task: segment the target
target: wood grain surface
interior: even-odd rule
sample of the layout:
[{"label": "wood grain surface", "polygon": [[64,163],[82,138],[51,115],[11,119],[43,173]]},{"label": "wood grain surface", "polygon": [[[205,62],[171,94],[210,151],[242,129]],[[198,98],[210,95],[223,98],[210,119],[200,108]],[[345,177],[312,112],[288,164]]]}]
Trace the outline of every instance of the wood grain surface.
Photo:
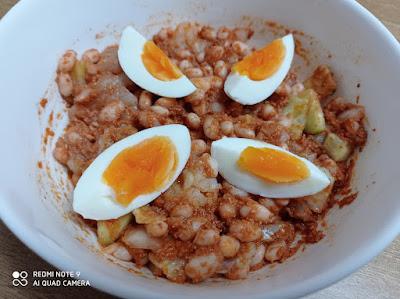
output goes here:
[{"label": "wood grain surface", "polygon": [[[343,280],[325,289],[305,297],[305,299],[331,299],[335,298],[346,299],[395,299],[400,298],[400,237],[398,237],[387,249],[367,265]],[[13,271],[18,270],[34,271],[41,270],[57,270],[44,261],[19,241],[4,225],[0,222],[0,298],[67,298],[71,297],[78,298],[114,298],[89,287],[84,288],[34,287],[13,287],[11,283],[11,275]],[[379,18],[392,32],[400,41],[400,0],[360,0],[360,2]],[[12,0],[0,0],[0,17],[6,13],[16,1]]]}]

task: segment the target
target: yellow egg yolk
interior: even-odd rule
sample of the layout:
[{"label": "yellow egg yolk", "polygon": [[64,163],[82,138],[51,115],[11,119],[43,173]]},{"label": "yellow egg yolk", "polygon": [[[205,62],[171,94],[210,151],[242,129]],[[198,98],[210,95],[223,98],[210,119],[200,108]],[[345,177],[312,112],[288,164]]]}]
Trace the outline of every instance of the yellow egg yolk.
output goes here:
[{"label": "yellow egg yolk", "polygon": [[282,39],[277,39],[263,48],[256,51],[247,56],[242,60],[236,63],[232,68],[233,71],[247,77],[252,80],[257,81],[263,80],[268,78],[277,72],[282,63],[285,56],[286,50],[285,46]]},{"label": "yellow egg yolk", "polygon": [[116,201],[126,206],[139,195],[148,194],[159,190],[170,180],[174,173],[177,165],[178,159],[176,149],[174,145],[168,137],[162,136],[157,136],[145,140],[120,152],[111,162],[103,173],[103,179],[107,185],[113,189]]},{"label": "yellow egg yolk", "polygon": [[141,56],[144,65],[147,70],[151,75],[160,80],[165,81],[171,81],[180,78],[182,74],[178,67],[173,64],[167,56],[155,43],[151,41],[147,41],[144,46],[142,55]]},{"label": "yellow egg yolk", "polygon": [[238,166],[242,169],[267,181],[275,183],[288,183],[300,181],[310,176],[309,171],[305,163],[296,157],[281,151],[269,148],[257,148],[249,146],[241,152],[241,154],[237,162]]}]

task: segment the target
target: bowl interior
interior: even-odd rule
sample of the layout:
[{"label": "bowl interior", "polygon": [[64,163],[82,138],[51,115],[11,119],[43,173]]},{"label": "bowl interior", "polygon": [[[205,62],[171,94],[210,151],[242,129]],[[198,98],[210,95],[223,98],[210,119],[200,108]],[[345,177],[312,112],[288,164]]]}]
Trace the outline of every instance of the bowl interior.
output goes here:
[{"label": "bowl interior", "polygon": [[[283,298],[298,296],[325,286],[349,273],[366,262],[386,246],[400,230],[400,204],[395,195],[395,186],[400,174],[399,161],[395,154],[399,147],[396,117],[400,107],[397,84],[400,76],[400,54],[399,45],[377,20],[355,2],[331,0],[326,1],[308,0],[231,1],[227,0],[183,1],[122,0],[118,1],[44,1],[38,2],[22,1],[0,22],[0,42],[8,47],[0,48],[0,80],[5,105],[0,112],[0,128],[4,141],[0,151],[2,159],[0,193],[1,217],[20,239],[48,261],[63,269],[77,271],[94,286],[121,296],[164,297],[182,298],[189,292],[194,297],[216,296],[227,292],[233,298],[249,295],[256,297]],[[110,44],[118,42],[119,34],[126,25],[131,24],[148,37],[163,26],[173,25],[186,20],[226,26],[252,25],[256,32],[254,40],[256,44],[272,38],[264,21],[271,20],[305,32],[307,36],[298,36],[304,47],[312,53],[310,66],[300,59],[296,62],[303,74],[309,73],[312,68],[321,63],[328,63],[337,75],[339,88],[337,94],[353,102],[359,95],[361,104],[366,106],[368,118],[369,140],[358,161],[354,185],[359,194],[357,200],[348,207],[331,211],[328,218],[327,237],[281,265],[266,268],[251,274],[246,281],[213,280],[199,285],[176,285],[160,279],[154,279],[148,271],[137,269],[125,263],[109,260],[100,254],[94,234],[83,227],[71,211],[71,186],[66,178],[65,170],[52,159],[52,149],[67,120],[62,101],[54,84],[55,71],[58,58],[66,49],[73,48],[79,53],[88,48],[101,49]],[[56,134],[44,145],[45,130],[49,125]],[[44,109],[39,104],[40,98],[48,98],[48,103]],[[49,117],[52,112],[55,119],[49,124]],[[38,168],[38,161],[42,162],[42,168]]]}]

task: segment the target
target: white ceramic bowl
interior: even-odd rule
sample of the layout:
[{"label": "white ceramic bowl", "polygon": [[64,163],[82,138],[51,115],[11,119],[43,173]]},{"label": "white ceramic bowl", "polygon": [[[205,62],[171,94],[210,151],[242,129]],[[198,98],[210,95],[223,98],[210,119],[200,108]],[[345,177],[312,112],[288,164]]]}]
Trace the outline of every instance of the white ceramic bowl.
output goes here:
[{"label": "white ceramic bowl", "polygon": [[[118,296],[144,298],[228,297],[233,298],[288,298],[300,296],[327,286],[351,273],[375,256],[396,237],[400,230],[400,202],[397,189],[400,175],[399,143],[399,111],[400,45],[376,18],[354,1],[336,0],[277,0],[231,1],[227,0],[183,1],[129,0],[109,1],[87,0],[61,1],[44,0],[40,1],[21,1],[0,22],[0,87],[2,102],[0,113],[0,130],[2,138],[0,149],[0,215],[7,226],[29,247],[46,260],[61,269],[78,271],[95,287]],[[41,148],[41,139],[50,111],[62,111],[62,103],[53,83],[57,59],[65,49],[73,48],[79,51],[93,47],[101,48],[118,40],[117,32],[130,23],[149,36],[163,25],[177,23],[183,20],[195,20],[216,25],[252,22],[255,27],[262,27],[262,19],[271,19],[306,32],[315,38],[313,49],[320,56],[314,61],[330,63],[338,77],[340,87],[337,93],[353,100],[359,95],[369,114],[369,141],[357,164],[357,176],[354,183],[360,195],[353,204],[341,210],[335,210],[329,214],[328,237],[284,264],[252,273],[246,281],[213,281],[197,285],[177,285],[161,279],[153,279],[148,272],[133,274],[125,270],[126,264],[116,265],[98,254],[95,238],[84,230],[70,213],[71,205],[68,198],[71,187],[65,180],[65,171],[50,157],[55,138],[50,138],[48,145]],[[54,119],[53,128],[58,136],[62,130],[66,118]],[[50,101],[38,117],[38,101],[45,96]],[[42,161],[44,169],[37,169],[38,160]],[[331,52],[333,58],[327,59],[326,49]]]}]

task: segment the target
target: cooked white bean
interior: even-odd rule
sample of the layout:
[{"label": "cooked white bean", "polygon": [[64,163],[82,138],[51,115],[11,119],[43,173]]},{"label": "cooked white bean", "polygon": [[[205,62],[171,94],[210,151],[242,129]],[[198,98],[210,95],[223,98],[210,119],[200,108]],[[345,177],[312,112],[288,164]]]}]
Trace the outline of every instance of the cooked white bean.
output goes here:
[{"label": "cooked white bean", "polygon": [[71,96],[73,91],[73,83],[72,79],[70,75],[65,73],[59,73],[57,77],[57,82],[59,90],[62,96],[67,97]]},{"label": "cooked white bean", "polygon": [[132,256],[124,245],[118,242],[115,242],[105,248],[104,247],[104,252],[111,255],[120,260],[127,261],[128,261],[132,260]]},{"label": "cooked white bean", "polygon": [[235,256],[238,252],[240,248],[240,242],[236,239],[230,236],[224,235],[220,237],[219,246],[221,252],[225,258],[231,258]]},{"label": "cooked white bean", "polygon": [[231,194],[237,197],[242,198],[248,197],[249,195],[248,193],[244,191],[239,189],[225,181],[222,184],[225,189]]},{"label": "cooked white bean", "polygon": [[198,231],[194,240],[194,242],[196,245],[203,246],[209,246],[214,244],[218,241],[219,237],[219,232],[213,229],[202,229]]},{"label": "cooked white bean", "polygon": [[202,89],[203,91],[207,91],[211,88],[211,84],[212,78],[210,77],[202,77],[198,78],[194,78],[191,80],[194,85],[199,89]]},{"label": "cooked white bean", "polygon": [[252,219],[257,221],[266,222],[270,221],[273,216],[273,214],[264,206],[254,201],[250,201],[252,202],[249,202],[245,205],[241,207],[240,212],[240,213],[242,217]]},{"label": "cooked white bean", "polygon": [[229,227],[229,231],[230,235],[231,235],[243,242],[248,242],[255,241],[261,238],[262,235],[261,228],[257,225],[248,221],[244,220],[236,220],[231,223]]},{"label": "cooked white bean", "polygon": [[204,153],[201,158],[203,160],[206,162],[206,176],[210,177],[215,178],[218,176],[218,165],[217,161],[210,156],[210,154],[206,153]]},{"label": "cooked white bean", "polygon": [[219,210],[218,208],[219,213],[222,218],[227,219],[236,217],[236,208],[233,204],[227,203],[222,203],[221,205],[220,203]]},{"label": "cooked white bean", "polygon": [[58,65],[58,71],[64,73],[66,73],[71,72],[76,61],[76,52],[72,50],[67,50],[59,60]]},{"label": "cooked white bean", "polygon": [[168,116],[169,114],[169,110],[166,108],[161,106],[155,105],[154,105],[150,107],[151,110],[157,114],[163,116]]},{"label": "cooked white bean", "polygon": [[304,90],[304,85],[301,83],[299,82],[295,84],[291,87],[291,95],[297,95]]},{"label": "cooked white bean", "polygon": [[204,153],[207,149],[207,145],[205,141],[201,139],[194,139],[196,140],[192,140],[191,145],[191,150],[193,154],[200,155]]},{"label": "cooked white bean", "polygon": [[186,115],[186,124],[189,128],[193,129],[197,129],[199,128],[201,124],[201,120],[199,116],[196,114],[192,112]]},{"label": "cooked white bean", "polygon": [[87,50],[83,53],[82,58],[83,61],[88,62],[92,64],[95,64],[99,62],[101,56],[99,51],[95,49],[91,49]]},{"label": "cooked white bean", "polygon": [[246,28],[235,28],[233,31],[234,35],[236,39],[242,42],[246,42],[248,40],[252,33],[250,29]]},{"label": "cooked white bean", "polygon": [[220,27],[217,33],[217,38],[223,40],[228,39],[229,35],[230,35],[230,31],[229,29],[225,27],[221,27],[221,29]]},{"label": "cooked white bean", "polygon": [[217,102],[212,102],[210,107],[212,112],[217,113],[223,112],[224,108],[224,107],[221,103]]},{"label": "cooked white bean", "polygon": [[176,55],[181,59],[185,59],[191,57],[192,55],[192,53],[188,50],[184,49],[180,49],[176,51]]},{"label": "cooked white bean", "polygon": [[214,88],[218,89],[222,88],[223,84],[223,79],[217,76],[213,76],[211,82],[211,86]]},{"label": "cooked white bean", "polygon": [[155,103],[153,104],[156,105],[161,106],[166,108],[170,108],[176,105],[177,105],[177,100],[173,98],[170,98],[162,97],[158,99],[157,99]]},{"label": "cooked white bean", "polygon": [[159,222],[156,222],[148,224],[145,225],[146,232],[152,237],[160,237],[164,236],[168,234],[168,225],[166,222],[162,221],[157,221]]},{"label": "cooked white bean", "polygon": [[193,209],[191,205],[187,204],[181,204],[176,206],[171,210],[170,216],[176,217],[180,217],[187,218],[191,217],[193,213]]},{"label": "cooked white bean", "polygon": [[235,53],[241,56],[244,56],[250,53],[250,49],[248,45],[241,41],[234,41],[232,44],[232,48]]},{"label": "cooked white bean", "polygon": [[205,52],[200,52],[196,54],[195,57],[197,62],[199,63],[203,63],[205,59]]},{"label": "cooked white bean", "polygon": [[259,264],[263,261],[265,253],[266,250],[264,245],[262,244],[261,244],[257,247],[256,251],[253,256],[251,260],[250,266],[252,267]]},{"label": "cooked white bean", "polygon": [[223,134],[228,136],[228,135],[232,134],[233,130],[233,125],[232,121],[224,121],[220,123],[221,130]]},{"label": "cooked white bean", "polygon": [[117,120],[121,115],[125,107],[125,106],[122,101],[116,100],[109,103],[100,111],[99,116],[99,121],[102,122],[112,122]]},{"label": "cooked white bean", "polygon": [[285,250],[286,244],[284,241],[278,241],[274,243],[273,243],[267,247],[265,253],[264,257],[267,261],[272,262],[276,261],[282,258],[282,256]]},{"label": "cooked white bean", "polygon": [[215,29],[210,27],[203,27],[201,31],[200,32],[200,36],[205,39],[210,40],[215,40],[217,36],[217,33]]},{"label": "cooked white bean", "polygon": [[161,242],[159,239],[151,237],[146,231],[143,226],[136,226],[127,229],[121,239],[123,243],[130,247],[142,249],[155,250],[159,249],[161,246]]},{"label": "cooked white bean", "polygon": [[255,131],[251,129],[242,127],[240,125],[236,124],[235,123],[234,128],[235,133],[238,137],[254,139],[255,137]]},{"label": "cooked white bean", "polygon": [[150,92],[146,91],[142,91],[140,94],[139,98],[139,102],[138,105],[140,109],[144,110],[151,106],[152,102],[152,96]]},{"label": "cooked white bean", "polygon": [[89,102],[94,98],[92,97],[93,91],[91,88],[87,87],[82,90],[81,90],[79,94],[74,97],[74,102],[77,103],[87,103]]},{"label": "cooked white bean", "polygon": [[185,272],[187,276],[191,278],[195,282],[199,282],[204,280],[214,275],[221,264],[221,259],[217,257],[216,253],[212,253],[205,255],[192,257],[188,262],[185,268]]},{"label": "cooked white bean", "polygon": [[262,108],[261,113],[261,117],[265,120],[269,120],[276,116],[277,113],[274,107],[270,104],[269,103],[265,103]]},{"label": "cooked white bean", "polygon": [[199,88],[195,90],[196,91],[189,95],[185,97],[185,101],[192,104],[193,105],[199,105],[204,97],[205,95],[205,91]]},{"label": "cooked white bean", "polygon": [[191,77],[189,78],[202,77],[203,75],[203,71],[199,68],[192,67],[192,68],[185,69],[184,71],[186,76]]},{"label": "cooked white bean", "polygon": [[192,63],[188,60],[185,59],[183,60],[179,63],[179,67],[182,71],[183,70],[193,67]]},{"label": "cooked white bean", "polygon": [[215,65],[214,68],[214,73],[218,76],[223,79],[227,76],[227,68],[225,62],[222,60],[218,60]]},{"label": "cooked white bean", "polygon": [[219,138],[219,123],[217,119],[212,116],[207,116],[204,121],[203,126],[203,130],[205,135],[210,139],[215,140]]}]

